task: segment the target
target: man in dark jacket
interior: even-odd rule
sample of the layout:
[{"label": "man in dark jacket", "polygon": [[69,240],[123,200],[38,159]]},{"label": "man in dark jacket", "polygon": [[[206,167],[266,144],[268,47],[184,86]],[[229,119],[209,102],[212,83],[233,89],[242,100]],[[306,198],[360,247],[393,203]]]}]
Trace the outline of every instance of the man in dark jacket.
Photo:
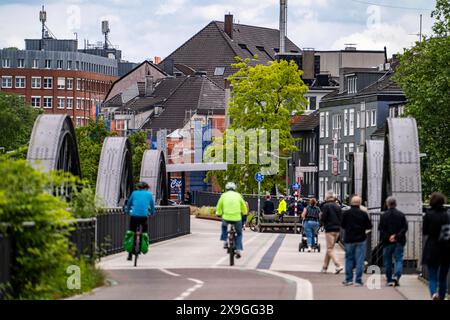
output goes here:
[{"label": "man in dark jacket", "polygon": [[351,208],[343,213],[342,226],[345,232],[344,236],[345,252],[345,270],[346,276],[343,284],[347,286],[353,284],[353,268],[356,268],[355,286],[363,286],[362,277],[364,266],[364,260],[366,252],[366,231],[372,229],[372,225],[369,217],[367,213],[360,209],[361,203],[361,198],[358,196],[353,196],[351,200]]},{"label": "man in dark jacket", "polygon": [[331,259],[336,266],[335,272],[336,274],[342,271],[343,268],[337,259],[334,253],[334,248],[340,233],[342,213],[341,208],[335,201],[335,196],[332,191],[328,191],[325,197],[326,203],[322,206],[321,221],[325,229],[326,241],[327,250],[326,251],[322,272],[326,274],[330,260]]},{"label": "man in dark jacket", "polygon": [[275,207],[273,202],[271,200],[271,196],[267,194],[266,199],[263,204],[263,211],[265,215],[270,215],[274,214]]},{"label": "man in dark jacket", "polygon": [[[397,203],[395,197],[388,197],[386,200],[387,211],[381,216],[379,225],[380,237],[383,246],[384,264],[388,286],[399,286],[399,280],[402,273],[403,263],[404,247],[406,243],[406,233],[408,229],[408,225],[404,213],[396,209]],[[392,257],[395,256],[395,273],[392,277]]]}]

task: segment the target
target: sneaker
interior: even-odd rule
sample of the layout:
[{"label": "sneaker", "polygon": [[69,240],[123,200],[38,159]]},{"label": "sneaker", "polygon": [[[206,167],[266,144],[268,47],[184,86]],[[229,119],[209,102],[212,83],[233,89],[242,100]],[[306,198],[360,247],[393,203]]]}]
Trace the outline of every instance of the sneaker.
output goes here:
[{"label": "sneaker", "polygon": [[327,269],[323,268],[322,268],[320,272],[323,273],[327,273]]},{"label": "sneaker", "polygon": [[394,286],[397,287],[399,287],[400,286],[399,281],[400,280],[396,277],[393,278],[394,282]]},{"label": "sneaker", "polygon": [[350,282],[344,281],[341,283],[345,286],[349,286],[353,285],[353,282]]},{"label": "sneaker", "polygon": [[386,284],[390,287],[394,287],[395,286],[395,282],[391,281],[393,282],[389,282]]},{"label": "sneaker", "polygon": [[339,274],[344,268],[341,266],[339,267],[337,267],[335,271],[335,274]]},{"label": "sneaker", "polygon": [[357,282],[356,284],[355,282],[355,287],[362,287],[363,285],[363,283]]},{"label": "sneaker", "polygon": [[439,294],[438,293],[434,293],[436,294],[433,294],[432,299],[433,300],[440,300]]},{"label": "sneaker", "polygon": [[229,248],[228,244],[229,243],[225,241],[223,244],[223,249],[228,249]]},{"label": "sneaker", "polygon": [[307,250],[307,252],[311,252],[312,248],[309,246]]},{"label": "sneaker", "polygon": [[237,250],[235,252],[235,256],[237,259],[241,258],[241,251]]}]

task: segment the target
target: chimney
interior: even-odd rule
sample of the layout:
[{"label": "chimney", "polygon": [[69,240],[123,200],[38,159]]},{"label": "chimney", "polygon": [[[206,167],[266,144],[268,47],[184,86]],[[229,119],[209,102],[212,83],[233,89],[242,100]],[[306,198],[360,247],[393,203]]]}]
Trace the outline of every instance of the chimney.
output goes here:
[{"label": "chimney", "polygon": [[161,57],[157,56],[155,56],[154,59],[154,64],[158,65],[159,64],[161,63]]},{"label": "chimney", "polygon": [[145,78],[145,95],[146,97],[150,96],[153,92],[153,76],[151,75],[146,75]]},{"label": "chimney", "polygon": [[233,37],[233,15],[229,13],[230,14],[226,14],[225,17],[224,30],[227,35],[232,39]]},{"label": "chimney", "polygon": [[285,52],[285,38],[287,34],[287,0],[280,0],[280,27],[279,25],[280,33],[280,54],[284,54]]}]

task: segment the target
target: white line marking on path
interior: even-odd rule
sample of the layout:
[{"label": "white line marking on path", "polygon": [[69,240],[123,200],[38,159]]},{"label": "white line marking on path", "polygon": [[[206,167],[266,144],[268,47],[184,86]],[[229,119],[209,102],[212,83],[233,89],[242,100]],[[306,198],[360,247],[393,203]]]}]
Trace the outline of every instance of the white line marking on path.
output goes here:
[{"label": "white line marking on path", "polygon": [[274,276],[281,277],[287,280],[294,281],[296,284],[296,295],[295,300],[313,300],[313,287],[310,281],[291,275],[278,272],[270,270],[265,270],[257,269],[258,272],[261,272],[273,275]]},{"label": "white line marking on path", "polygon": [[199,289],[204,285],[204,282],[200,280],[191,278],[189,278],[187,279],[197,284],[189,288],[176,298],[173,300],[183,300],[189,296],[194,292]]},{"label": "white line marking on path", "polygon": [[181,275],[172,272],[165,269],[161,269],[163,268],[159,269],[160,271],[167,274],[175,277],[179,277]]}]

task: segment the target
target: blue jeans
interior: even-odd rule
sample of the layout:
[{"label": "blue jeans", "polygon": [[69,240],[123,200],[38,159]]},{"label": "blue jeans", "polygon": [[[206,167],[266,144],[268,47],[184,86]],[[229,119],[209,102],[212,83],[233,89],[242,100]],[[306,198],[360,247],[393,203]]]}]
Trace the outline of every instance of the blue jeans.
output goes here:
[{"label": "blue jeans", "polygon": [[244,216],[243,214],[242,219],[242,227],[244,228],[247,222],[247,215]]},{"label": "blue jeans", "polygon": [[362,284],[362,277],[364,266],[364,262],[366,251],[366,242],[352,243],[345,243],[345,282],[353,282],[353,268],[356,267],[356,277],[355,282],[361,284]]},{"label": "blue jeans", "polygon": [[243,250],[242,237],[243,239],[242,230],[242,221],[228,221],[222,220],[222,224],[221,228],[222,230],[220,240],[225,241],[227,241],[227,230],[228,224],[233,224],[237,235],[235,239],[236,245],[236,250],[242,251]]},{"label": "blue jeans", "polygon": [[392,259],[394,255],[395,261],[395,272],[394,276],[398,279],[400,279],[402,272],[403,266],[404,246],[398,243],[392,243],[394,244],[385,245],[383,249],[383,254],[384,264],[387,282],[393,282],[392,273]]},{"label": "blue jeans", "polygon": [[309,247],[314,246],[316,245],[315,240],[315,234],[317,231],[319,227],[319,223],[318,221],[308,220],[310,221],[305,221],[304,226],[305,231],[307,239],[307,244]]},{"label": "blue jeans", "polygon": [[[435,293],[438,293],[441,300],[444,300],[446,295],[447,289],[447,277],[450,267],[447,263],[446,265],[441,265],[438,267],[434,267],[428,266],[429,278],[429,289],[432,297]],[[439,286],[439,292],[437,291]]]}]

